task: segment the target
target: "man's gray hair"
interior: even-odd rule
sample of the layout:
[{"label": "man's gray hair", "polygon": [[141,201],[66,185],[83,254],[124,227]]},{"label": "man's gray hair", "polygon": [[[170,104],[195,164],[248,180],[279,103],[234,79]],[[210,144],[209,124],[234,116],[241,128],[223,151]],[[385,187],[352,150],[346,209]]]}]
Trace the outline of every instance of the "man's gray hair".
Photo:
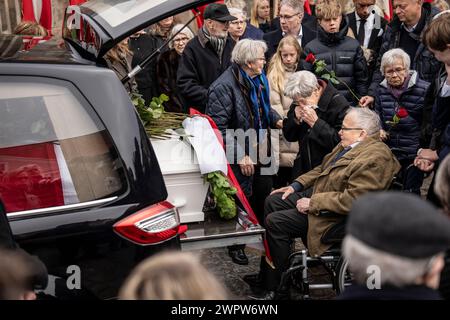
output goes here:
[{"label": "man's gray hair", "polygon": [[283,6],[288,6],[294,9],[296,12],[304,14],[304,1],[302,0],[282,0],[280,4],[280,8]]},{"label": "man's gray hair", "polygon": [[247,39],[239,40],[233,49],[231,57],[231,61],[238,64],[239,66],[243,66],[247,64],[255,61],[258,57],[259,52],[262,48],[264,54],[267,50],[267,45],[264,41]]},{"label": "man's gray hair", "polygon": [[381,121],[379,116],[376,112],[366,108],[354,107],[348,108],[347,114],[352,116],[355,122],[356,126],[365,130],[369,136],[373,135],[380,132],[381,126]]},{"label": "man's gray hair", "polygon": [[366,284],[367,278],[371,273],[368,273],[369,267],[375,266],[379,268],[380,272],[380,285],[387,284],[402,287],[408,285],[413,285],[418,278],[426,274],[430,269],[436,256],[423,259],[412,259],[391,254],[371,247],[351,235],[347,235],[343,241],[342,248],[342,252],[348,263],[348,265],[356,282],[360,284]]},{"label": "man's gray hair", "polygon": [[[188,37],[190,41],[194,36],[192,32],[189,28],[190,27],[184,27],[184,25],[182,24],[176,24],[172,29],[170,33],[169,38],[173,37],[179,30],[183,30],[179,33],[182,33]],[[169,44],[169,48],[173,48],[173,39]]]},{"label": "man's gray hair", "polygon": [[245,21],[247,17],[247,16],[245,12],[242,10],[238,8],[228,8],[230,15],[231,15],[235,17],[239,16],[243,16]]},{"label": "man's gray hair", "polygon": [[401,59],[404,67],[408,72],[410,68],[410,58],[408,54],[403,50],[399,48],[389,50],[383,54],[381,61],[380,72],[381,70],[382,75],[384,75],[384,71],[387,66],[392,66],[395,62],[396,59]]},{"label": "man's gray hair", "polygon": [[313,73],[309,71],[304,70],[293,73],[288,79],[284,91],[284,95],[292,99],[296,99],[297,97],[301,97],[306,98],[311,96],[314,90],[318,88],[318,81],[316,77]]},{"label": "man's gray hair", "polygon": [[447,155],[444,159],[440,164],[438,169],[436,173],[434,188],[436,194],[440,200],[444,208],[448,211],[450,211],[450,155]]}]

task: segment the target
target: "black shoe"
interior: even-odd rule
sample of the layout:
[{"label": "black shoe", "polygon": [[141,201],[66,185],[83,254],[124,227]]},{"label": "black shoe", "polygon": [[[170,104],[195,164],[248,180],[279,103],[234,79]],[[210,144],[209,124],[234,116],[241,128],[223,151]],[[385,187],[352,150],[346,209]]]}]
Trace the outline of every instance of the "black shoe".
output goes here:
[{"label": "black shoe", "polygon": [[240,265],[247,265],[249,262],[247,257],[243,249],[239,249],[235,250],[229,250],[229,255],[232,259],[233,262]]},{"label": "black shoe", "polygon": [[256,273],[252,274],[245,275],[241,278],[251,287],[259,287],[259,288],[263,287],[263,281],[259,273]]}]

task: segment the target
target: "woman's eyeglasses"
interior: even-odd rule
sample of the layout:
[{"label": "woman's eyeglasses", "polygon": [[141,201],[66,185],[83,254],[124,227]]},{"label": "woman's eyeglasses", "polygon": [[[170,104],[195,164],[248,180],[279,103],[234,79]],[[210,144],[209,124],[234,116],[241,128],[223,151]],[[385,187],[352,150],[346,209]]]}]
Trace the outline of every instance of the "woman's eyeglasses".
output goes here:
[{"label": "woman's eyeglasses", "polygon": [[358,130],[365,130],[362,128],[356,128],[346,127],[342,126],[341,129],[341,130],[345,131]]},{"label": "woman's eyeglasses", "polygon": [[190,40],[189,38],[185,37],[181,38],[178,38],[173,40],[174,43],[187,42]]},{"label": "woman's eyeglasses", "polygon": [[398,75],[405,71],[407,69],[403,68],[397,68],[395,69],[386,71],[385,74],[385,76],[391,77],[395,74]]}]

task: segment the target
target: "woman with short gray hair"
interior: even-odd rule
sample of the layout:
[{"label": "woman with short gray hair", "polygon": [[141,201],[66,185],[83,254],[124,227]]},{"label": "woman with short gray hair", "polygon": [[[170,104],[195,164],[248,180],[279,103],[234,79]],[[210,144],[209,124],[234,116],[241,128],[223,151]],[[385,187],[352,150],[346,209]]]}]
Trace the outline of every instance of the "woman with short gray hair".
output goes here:
[{"label": "woman with short gray hair", "polygon": [[163,52],[159,57],[157,63],[157,78],[160,92],[166,94],[170,99],[165,104],[165,110],[172,112],[187,112],[184,108],[184,101],[182,96],[176,83],[179,61],[180,63],[181,56],[187,43],[194,38],[192,31],[187,27],[181,24],[177,24],[171,30],[169,38],[172,38],[176,33],[176,35],[169,43],[170,50]]},{"label": "woman with short gray hair", "polygon": [[416,167],[412,165],[419,149],[420,145],[421,129],[423,126],[423,118],[425,98],[429,85],[429,83],[419,78],[418,74],[415,70],[410,70],[410,57],[404,50],[398,48],[387,51],[382,57],[381,62],[381,72],[385,78],[378,86],[376,91],[374,108],[380,116],[382,123],[382,138],[391,149],[398,150],[402,150],[395,153],[402,166],[400,176],[403,183],[403,187],[405,191],[420,194],[420,190],[423,180],[423,173]]},{"label": "woman with short gray hair", "polygon": [[[256,40],[244,39],[236,45],[232,52],[231,61],[241,66],[243,66],[255,61],[257,59],[258,55],[261,51],[266,53],[267,49],[267,45],[264,41]],[[264,60],[265,64],[265,58],[260,58]]]},{"label": "woman with short gray hair", "polygon": [[237,18],[236,20],[230,22],[228,32],[232,39],[236,42],[243,39],[263,40],[264,33],[259,29],[248,23],[247,22],[247,18],[246,13],[242,10],[237,8],[229,7],[229,11],[231,15]]},{"label": "woman with short gray hair", "polygon": [[293,167],[292,178],[293,179],[309,171],[321,163],[324,156],[330,152],[339,143],[340,139],[338,133],[341,127],[343,119],[349,106],[348,102],[342,94],[329,82],[323,79],[317,79],[313,73],[308,71],[300,71],[291,75],[288,80],[285,87],[285,95],[293,99],[293,103],[284,122],[283,133],[287,141],[299,143],[299,151]]},{"label": "woman with short gray hair", "polygon": [[[259,223],[264,224],[263,210],[265,197],[270,194],[272,187],[272,176],[260,174],[267,166],[272,167],[274,160],[266,139],[262,139],[266,132],[270,132],[270,128],[281,128],[282,120],[276,112],[270,107],[269,91],[269,85],[264,72],[266,44],[262,41],[246,39],[239,41],[235,46],[231,57],[232,64],[209,88],[206,109],[206,114],[212,118],[221,132],[225,143],[227,157],[233,171],[258,218]],[[243,250],[240,246],[237,251],[232,248],[229,253],[237,263],[247,261]],[[239,137],[239,132],[244,133],[252,138]],[[260,149],[266,149],[265,155],[261,155]],[[268,158],[263,160],[261,156]],[[270,161],[268,165],[265,160]]]}]

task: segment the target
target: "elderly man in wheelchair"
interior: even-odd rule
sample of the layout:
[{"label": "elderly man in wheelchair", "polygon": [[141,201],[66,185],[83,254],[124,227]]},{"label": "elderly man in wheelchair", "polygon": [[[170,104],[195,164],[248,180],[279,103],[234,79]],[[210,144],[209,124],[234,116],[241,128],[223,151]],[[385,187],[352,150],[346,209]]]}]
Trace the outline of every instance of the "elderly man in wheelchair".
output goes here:
[{"label": "elderly man in wheelchair", "polygon": [[287,298],[289,294],[281,281],[292,264],[290,257],[292,239],[300,237],[309,251],[309,258],[320,257],[331,247],[333,242],[325,239],[331,237],[336,228],[342,225],[351,207],[353,200],[361,195],[370,191],[388,189],[395,174],[400,170],[400,165],[391,151],[380,139],[380,119],[376,113],[366,108],[351,108],[346,115],[339,133],[341,141],[329,154],[325,156],[321,164],[309,172],[300,176],[289,186],[274,190],[265,202],[266,237],[272,262],[268,258],[261,260],[261,269],[258,276],[248,277],[245,281],[261,288],[260,294],[249,298],[266,300]]}]

